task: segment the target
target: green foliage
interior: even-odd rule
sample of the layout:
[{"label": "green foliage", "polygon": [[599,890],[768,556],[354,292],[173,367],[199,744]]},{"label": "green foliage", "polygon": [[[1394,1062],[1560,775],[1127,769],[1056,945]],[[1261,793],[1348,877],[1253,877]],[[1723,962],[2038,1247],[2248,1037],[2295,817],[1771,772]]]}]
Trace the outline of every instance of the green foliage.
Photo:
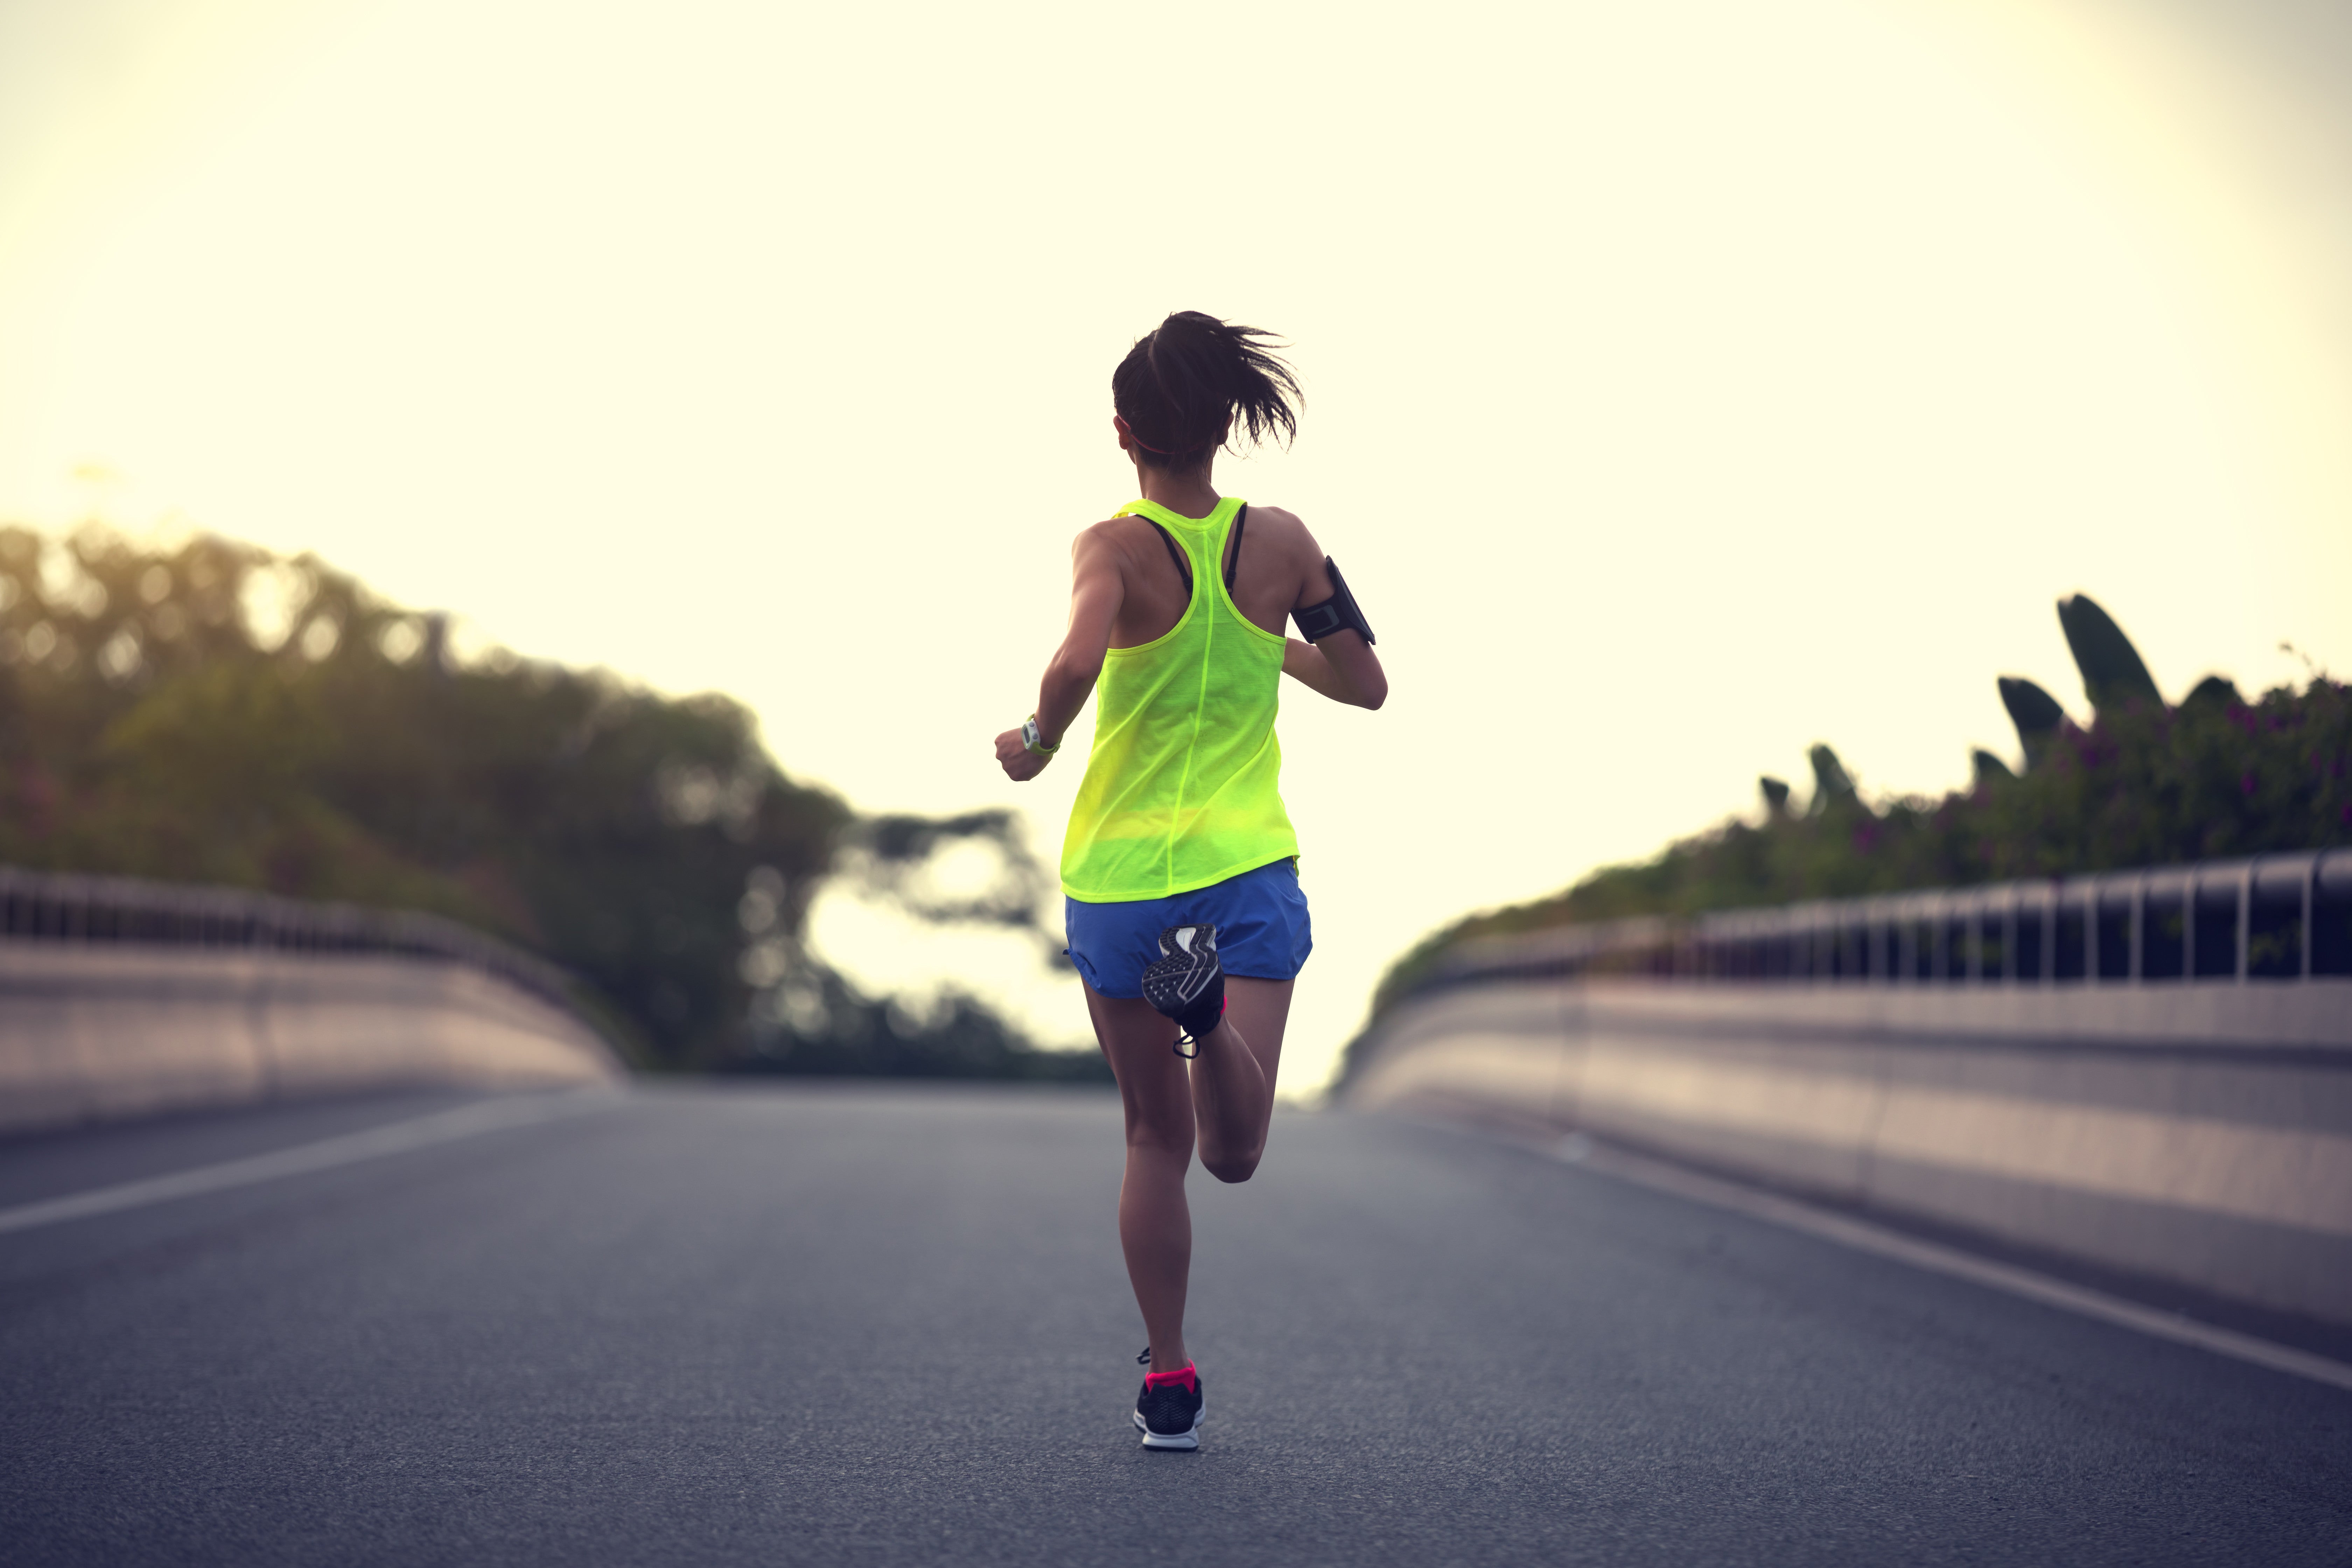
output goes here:
[{"label": "green foliage", "polygon": [[2146,665],[2118,625],[2088,595],[2078,595],[2059,602],[2058,612],[2063,629],[2092,705],[2103,714],[2137,702],[2161,709],[2162,700]]},{"label": "green foliage", "polygon": [[1654,860],[1598,870],[1559,895],[1464,919],[1426,939],[1390,969],[1374,997],[1375,1014],[1408,992],[1452,944],[1465,938],[1638,915],[1686,915],[1711,910],[2352,844],[2352,687],[2316,676],[2302,689],[2275,688],[2252,704],[2204,698],[2174,710],[2137,702],[2102,711],[2088,731],[2067,726],[2023,778],[1979,775],[1972,788],[1937,799],[1907,796],[1873,807],[1850,794],[1801,817],[1769,814],[1759,826],[1735,819],[1672,846]]},{"label": "green foliage", "polygon": [[[0,528],[0,860],[33,868],[103,871],[437,911],[544,952],[587,984],[585,1002],[648,1065],[707,1068],[753,1054],[755,976],[745,976],[747,889],[760,889],[771,937],[796,938],[812,898],[860,833],[854,813],[829,791],[791,782],[764,752],[750,713],[722,696],[663,699],[601,672],[577,672],[495,651],[470,663],[448,657],[445,621],[400,610],[310,556],[289,561],[214,537],[147,551],[97,529],[61,542]],[[961,837],[1010,834],[1005,821],[885,819],[905,863]],[[936,1024],[958,1039],[995,1029],[999,1054],[1023,1048],[975,1004]],[[872,1037],[887,999],[854,998],[844,989],[837,1030]],[[981,910],[944,909],[936,917],[1010,920],[1019,888]]]},{"label": "green foliage", "polygon": [[1759,788],[1769,815],[1778,816],[1786,814],[1791,788],[1785,781],[1770,775],[1762,775],[1759,779]]}]

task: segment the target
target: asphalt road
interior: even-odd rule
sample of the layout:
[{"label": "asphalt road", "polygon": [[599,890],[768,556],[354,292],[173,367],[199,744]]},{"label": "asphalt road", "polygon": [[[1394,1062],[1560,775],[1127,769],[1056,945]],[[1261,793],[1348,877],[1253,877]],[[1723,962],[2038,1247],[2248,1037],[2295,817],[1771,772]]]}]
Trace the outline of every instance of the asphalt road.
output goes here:
[{"label": "asphalt road", "polygon": [[[1096,1091],[819,1089],[644,1091],[614,1108],[0,1237],[0,1563],[2352,1563],[2352,1394],[2154,1340],[1458,1133],[1347,1115],[1284,1115],[1258,1180],[1234,1189],[1197,1177],[1192,1334],[1213,1413],[1197,1455],[1142,1451],[1128,1419],[1142,1338],[1116,1251],[1117,1104]],[[415,1118],[450,1100],[321,1105],[0,1145],[0,1205],[17,1205]]]}]

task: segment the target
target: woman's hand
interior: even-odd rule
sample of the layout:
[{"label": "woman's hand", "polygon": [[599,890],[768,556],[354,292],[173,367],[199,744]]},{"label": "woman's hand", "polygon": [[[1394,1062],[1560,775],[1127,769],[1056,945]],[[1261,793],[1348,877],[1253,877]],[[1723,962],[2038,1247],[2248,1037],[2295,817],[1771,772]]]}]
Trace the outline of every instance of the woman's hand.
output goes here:
[{"label": "woman's hand", "polygon": [[1051,758],[1028,750],[1021,728],[1016,728],[1002,733],[995,738],[996,757],[1007,776],[1015,782],[1027,782],[1041,773]]}]

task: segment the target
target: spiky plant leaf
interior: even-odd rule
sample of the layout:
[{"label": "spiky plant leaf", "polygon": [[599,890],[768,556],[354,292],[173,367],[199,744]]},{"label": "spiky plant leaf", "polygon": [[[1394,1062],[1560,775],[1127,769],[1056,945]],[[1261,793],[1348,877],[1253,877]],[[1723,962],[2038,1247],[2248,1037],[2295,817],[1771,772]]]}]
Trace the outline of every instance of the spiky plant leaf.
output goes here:
[{"label": "spiky plant leaf", "polygon": [[2018,731],[2029,771],[2040,763],[2066,717],[2062,707],[2044,689],[2023,678],[2001,677],[1997,680],[2000,698]]},{"label": "spiky plant leaf", "polygon": [[1814,792],[1808,807],[1808,815],[1819,815],[1835,802],[1852,799],[1855,794],[1855,785],[1832,749],[1825,744],[1815,744],[1808,752],[1814,776]]},{"label": "spiky plant leaf", "polygon": [[2221,706],[2244,705],[2244,700],[2239,690],[2228,678],[2216,674],[2209,674],[2198,682],[2183,700],[2182,707],[2210,703]]},{"label": "spiky plant leaf", "polygon": [[2059,618],[2092,705],[2102,710],[2117,710],[2138,701],[2161,708],[2162,699],[2147,667],[2125,633],[2108,614],[2086,595],[2079,594],[2058,603]]}]

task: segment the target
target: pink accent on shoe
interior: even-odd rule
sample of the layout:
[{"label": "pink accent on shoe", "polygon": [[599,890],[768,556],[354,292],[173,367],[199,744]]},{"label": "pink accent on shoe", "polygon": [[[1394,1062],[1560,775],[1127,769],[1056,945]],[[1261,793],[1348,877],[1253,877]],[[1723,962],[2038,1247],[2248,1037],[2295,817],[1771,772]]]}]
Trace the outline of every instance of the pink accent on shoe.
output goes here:
[{"label": "pink accent on shoe", "polygon": [[1188,1362],[1183,1367],[1173,1371],[1148,1373],[1145,1382],[1147,1389],[1154,1389],[1173,1384],[1181,1384],[1193,1393],[1198,1393],[1198,1377],[1194,1363]]}]

